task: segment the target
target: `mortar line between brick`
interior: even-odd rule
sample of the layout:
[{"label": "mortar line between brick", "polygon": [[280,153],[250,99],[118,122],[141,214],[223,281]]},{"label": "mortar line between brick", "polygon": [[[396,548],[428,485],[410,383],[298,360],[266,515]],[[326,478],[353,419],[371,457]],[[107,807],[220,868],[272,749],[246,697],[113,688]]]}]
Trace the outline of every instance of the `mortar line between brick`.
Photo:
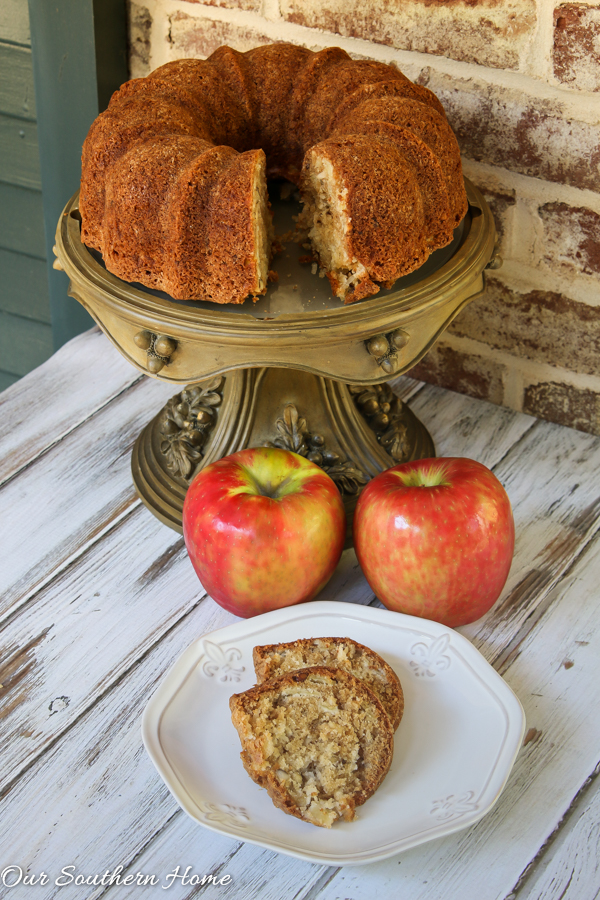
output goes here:
[{"label": "mortar line between brick", "polygon": [[574,302],[583,304],[596,309],[600,307],[600,294],[597,277],[584,275],[580,276],[574,274],[564,275],[532,266],[514,259],[506,259],[501,269],[494,271],[493,277],[522,293],[538,290],[554,293],[561,293]]},{"label": "mortar line between brick", "polygon": [[270,21],[253,11],[209,6],[196,3],[191,11],[188,0],[163,0],[162,13],[166,17],[180,11],[190,18],[204,19],[245,26],[262,32],[276,40],[288,39],[296,43],[306,43],[325,47],[334,45],[341,46],[349,52],[387,62],[394,60],[415,67],[432,67],[441,74],[463,80],[470,80],[475,77],[493,86],[516,90],[529,97],[539,106],[540,99],[568,105],[573,118],[594,125],[600,110],[600,98],[587,91],[581,97],[572,90],[553,85],[520,72],[484,66],[418,52],[396,49],[383,44],[324,31],[320,29],[295,24],[282,19]]},{"label": "mortar line between brick", "polygon": [[446,332],[443,336],[442,340],[454,349],[464,353],[490,359],[508,366],[518,365],[522,375],[528,383],[535,383],[553,381],[569,385],[580,390],[589,390],[600,394],[600,377],[583,373],[577,373],[559,366],[553,366],[547,363],[539,362],[523,358],[492,347],[486,343],[477,341],[472,338],[460,336]]},{"label": "mortar line between brick", "polygon": [[463,168],[466,175],[474,180],[483,180],[488,179],[499,180],[505,189],[514,189],[516,194],[524,198],[544,203],[554,199],[574,207],[582,206],[592,209],[600,214],[600,194],[592,190],[554,182],[521,173],[488,163],[480,162],[467,157],[463,157]]},{"label": "mortar line between brick", "polygon": [[526,66],[531,76],[551,84],[554,77],[552,63],[552,51],[554,38],[553,25],[554,4],[537,3],[537,19],[535,32],[529,45]]}]

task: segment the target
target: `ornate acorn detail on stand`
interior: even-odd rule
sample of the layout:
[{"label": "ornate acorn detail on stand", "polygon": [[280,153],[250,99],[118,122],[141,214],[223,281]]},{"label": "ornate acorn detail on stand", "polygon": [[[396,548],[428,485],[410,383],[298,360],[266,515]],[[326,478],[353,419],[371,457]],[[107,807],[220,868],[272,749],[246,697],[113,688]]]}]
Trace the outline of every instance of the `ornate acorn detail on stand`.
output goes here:
[{"label": "ornate acorn detail on stand", "polygon": [[409,337],[408,333],[402,329],[398,328],[387,335],[383,334],[375,336],[366,341],[366,347],[370,355],[375,358],[378,364],[386,374],[391,375],[398,369],[398,359],[397,352],[404,347],[408,343]]},{"label": "ornate acorn detail on stand", "polygon": [[147,354],[147,369],[150,374],[157,374],[164,366],[168,364],[172,355],[177,347],[177,342],[173,339],[165,335],[159,335],[146,330],[137,333],[134,337],[134,342],[141,350],[145,350]]},{"label": "ornate acorn detail on stand", "polygon": [[410,457],[411,447],[411,442],[409,438],[409,429],[405,414],[405,408],[401,399],[395,395],[390,386],[386,383],[371,385],[348,385],[349,389],[354,398],[354,402],[375,433],[378,442],[396,462],[404,462]]},{"label": "ornate acorn detail on stand", "polygon": [[181,477],[189,482],[193,478],[197,465],[203,457],[203,449],[217,421],[218,409],[222,403],[225,380],[224,376],[217,376],[211,379],[189,386],[180,393],[171,398],[161,412],[160,426],[161,450],[166,457],[168,470],[175,476]]}]

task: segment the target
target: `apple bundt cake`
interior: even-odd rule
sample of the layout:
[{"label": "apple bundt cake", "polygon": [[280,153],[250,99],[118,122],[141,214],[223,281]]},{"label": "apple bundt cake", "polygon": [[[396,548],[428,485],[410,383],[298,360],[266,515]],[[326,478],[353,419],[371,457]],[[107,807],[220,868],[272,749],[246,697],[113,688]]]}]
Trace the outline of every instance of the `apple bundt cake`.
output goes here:
[{"label": "apple bundt cake", "polygon": [[267,177],[284,177],[299,187],[304,204],[298,225],[338,297],[349,303],[373,294],[420,266],[432,251],[449,243],[467,207],[458,146],[440,103],[432,92],[410,81],[396,68],[376,61],[352,60],[344,50],[335,47],[316,52],[286,43],[274,43],[243,53],[222,46],[206,60],[188,59],[167,63],[144,78],[131,80],[114,94],[108,107],[93,123],[83,147],[80,205],[83,243],[101,252],[107,269],[121,278],[165,291],[175,298],[237,303],[266,292],[273,232],[266,186]]}]

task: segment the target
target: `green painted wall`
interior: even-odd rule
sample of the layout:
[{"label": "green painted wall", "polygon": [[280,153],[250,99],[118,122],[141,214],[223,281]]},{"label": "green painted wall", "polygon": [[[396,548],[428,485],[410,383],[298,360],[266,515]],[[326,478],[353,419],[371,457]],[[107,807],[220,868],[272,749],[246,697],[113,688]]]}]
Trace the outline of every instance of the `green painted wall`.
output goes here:
[{"label": "green painted wall", "polygon": [[22,0],[0,0],[0,390],[4,389],[50,356],[53,351],[53,343],[47,273],[34,83],[27,3]]},{"label": "green painted wall", "polygon": [[80,305],[67,295],[68,281],[64,274],[52,268],[55,229],[62,209],[79,185],[81,146],[92,121],[107,104],[113,91],[128,79],[126,0],[0,0],[0,391],[45,360],[67,340],[94,324]]}]

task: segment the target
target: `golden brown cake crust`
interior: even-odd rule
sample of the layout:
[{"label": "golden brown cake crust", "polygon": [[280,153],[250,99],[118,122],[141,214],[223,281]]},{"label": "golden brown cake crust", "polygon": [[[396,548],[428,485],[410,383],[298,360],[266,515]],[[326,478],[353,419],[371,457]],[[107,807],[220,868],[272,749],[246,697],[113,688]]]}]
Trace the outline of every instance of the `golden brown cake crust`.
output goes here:
[{"label": "golden brown cake crust", "polygon": [[[394,67],[377,61],[351,59],[345,51],[335,47],[315,52],[289,43],[274,43],[242,53],[221,46],[206,60],[187,59],[169,62],[143,79],[134,79],[115,92],[108,107],[94,122],[83,146],[80,203],[83,243],[102,252],[107,269],[120,277],[168,292],[173,298],[236,303],[265,292],[270,225],[266,223],[265,204],[257,203],[257,175],[285,177],[301,187],[305,205],[313,189],[306,168],[315,157],[333,166],[336,181],[347,191],[348,240],[344,250],[347,265],[326,267],[327,252],[312,242],[336,294],[348,302],[359,300],[420,266],[434,249],[448,243],[467,206],[458,148],[440,103],[428,89],[412,83]],[[201,223],[198,209],[208,211]]]},{"label": "golden brown cake crust", "polygon": [[365,684],[378,697],[390,720],[394,731],[398,728],[404,711],[404,698],[400,680],[390,665],[371,649],[347,637],[323,637],[296,640],[292,642],[258,646],[253,649],[253,662],[257,679],[259,683],[295,670],[315,666],[325,666],[329,668],[340,668],[351,673]]},{"label": "golden brown cake crust", "polygon": [[376,790],[389,770],[393,753],[393,730],[389,719],[377,697],[358,679],[344,670],[324,667],[314,667],[289,673],[230,697],[232,721],[238,732],[242,746],[241,758],[246,770],[255,782],[266,789],[274,804],[285,812],[321,827],[329,827],[340,818],[350,821],[355,817],[355,808],[363,804]]}]

